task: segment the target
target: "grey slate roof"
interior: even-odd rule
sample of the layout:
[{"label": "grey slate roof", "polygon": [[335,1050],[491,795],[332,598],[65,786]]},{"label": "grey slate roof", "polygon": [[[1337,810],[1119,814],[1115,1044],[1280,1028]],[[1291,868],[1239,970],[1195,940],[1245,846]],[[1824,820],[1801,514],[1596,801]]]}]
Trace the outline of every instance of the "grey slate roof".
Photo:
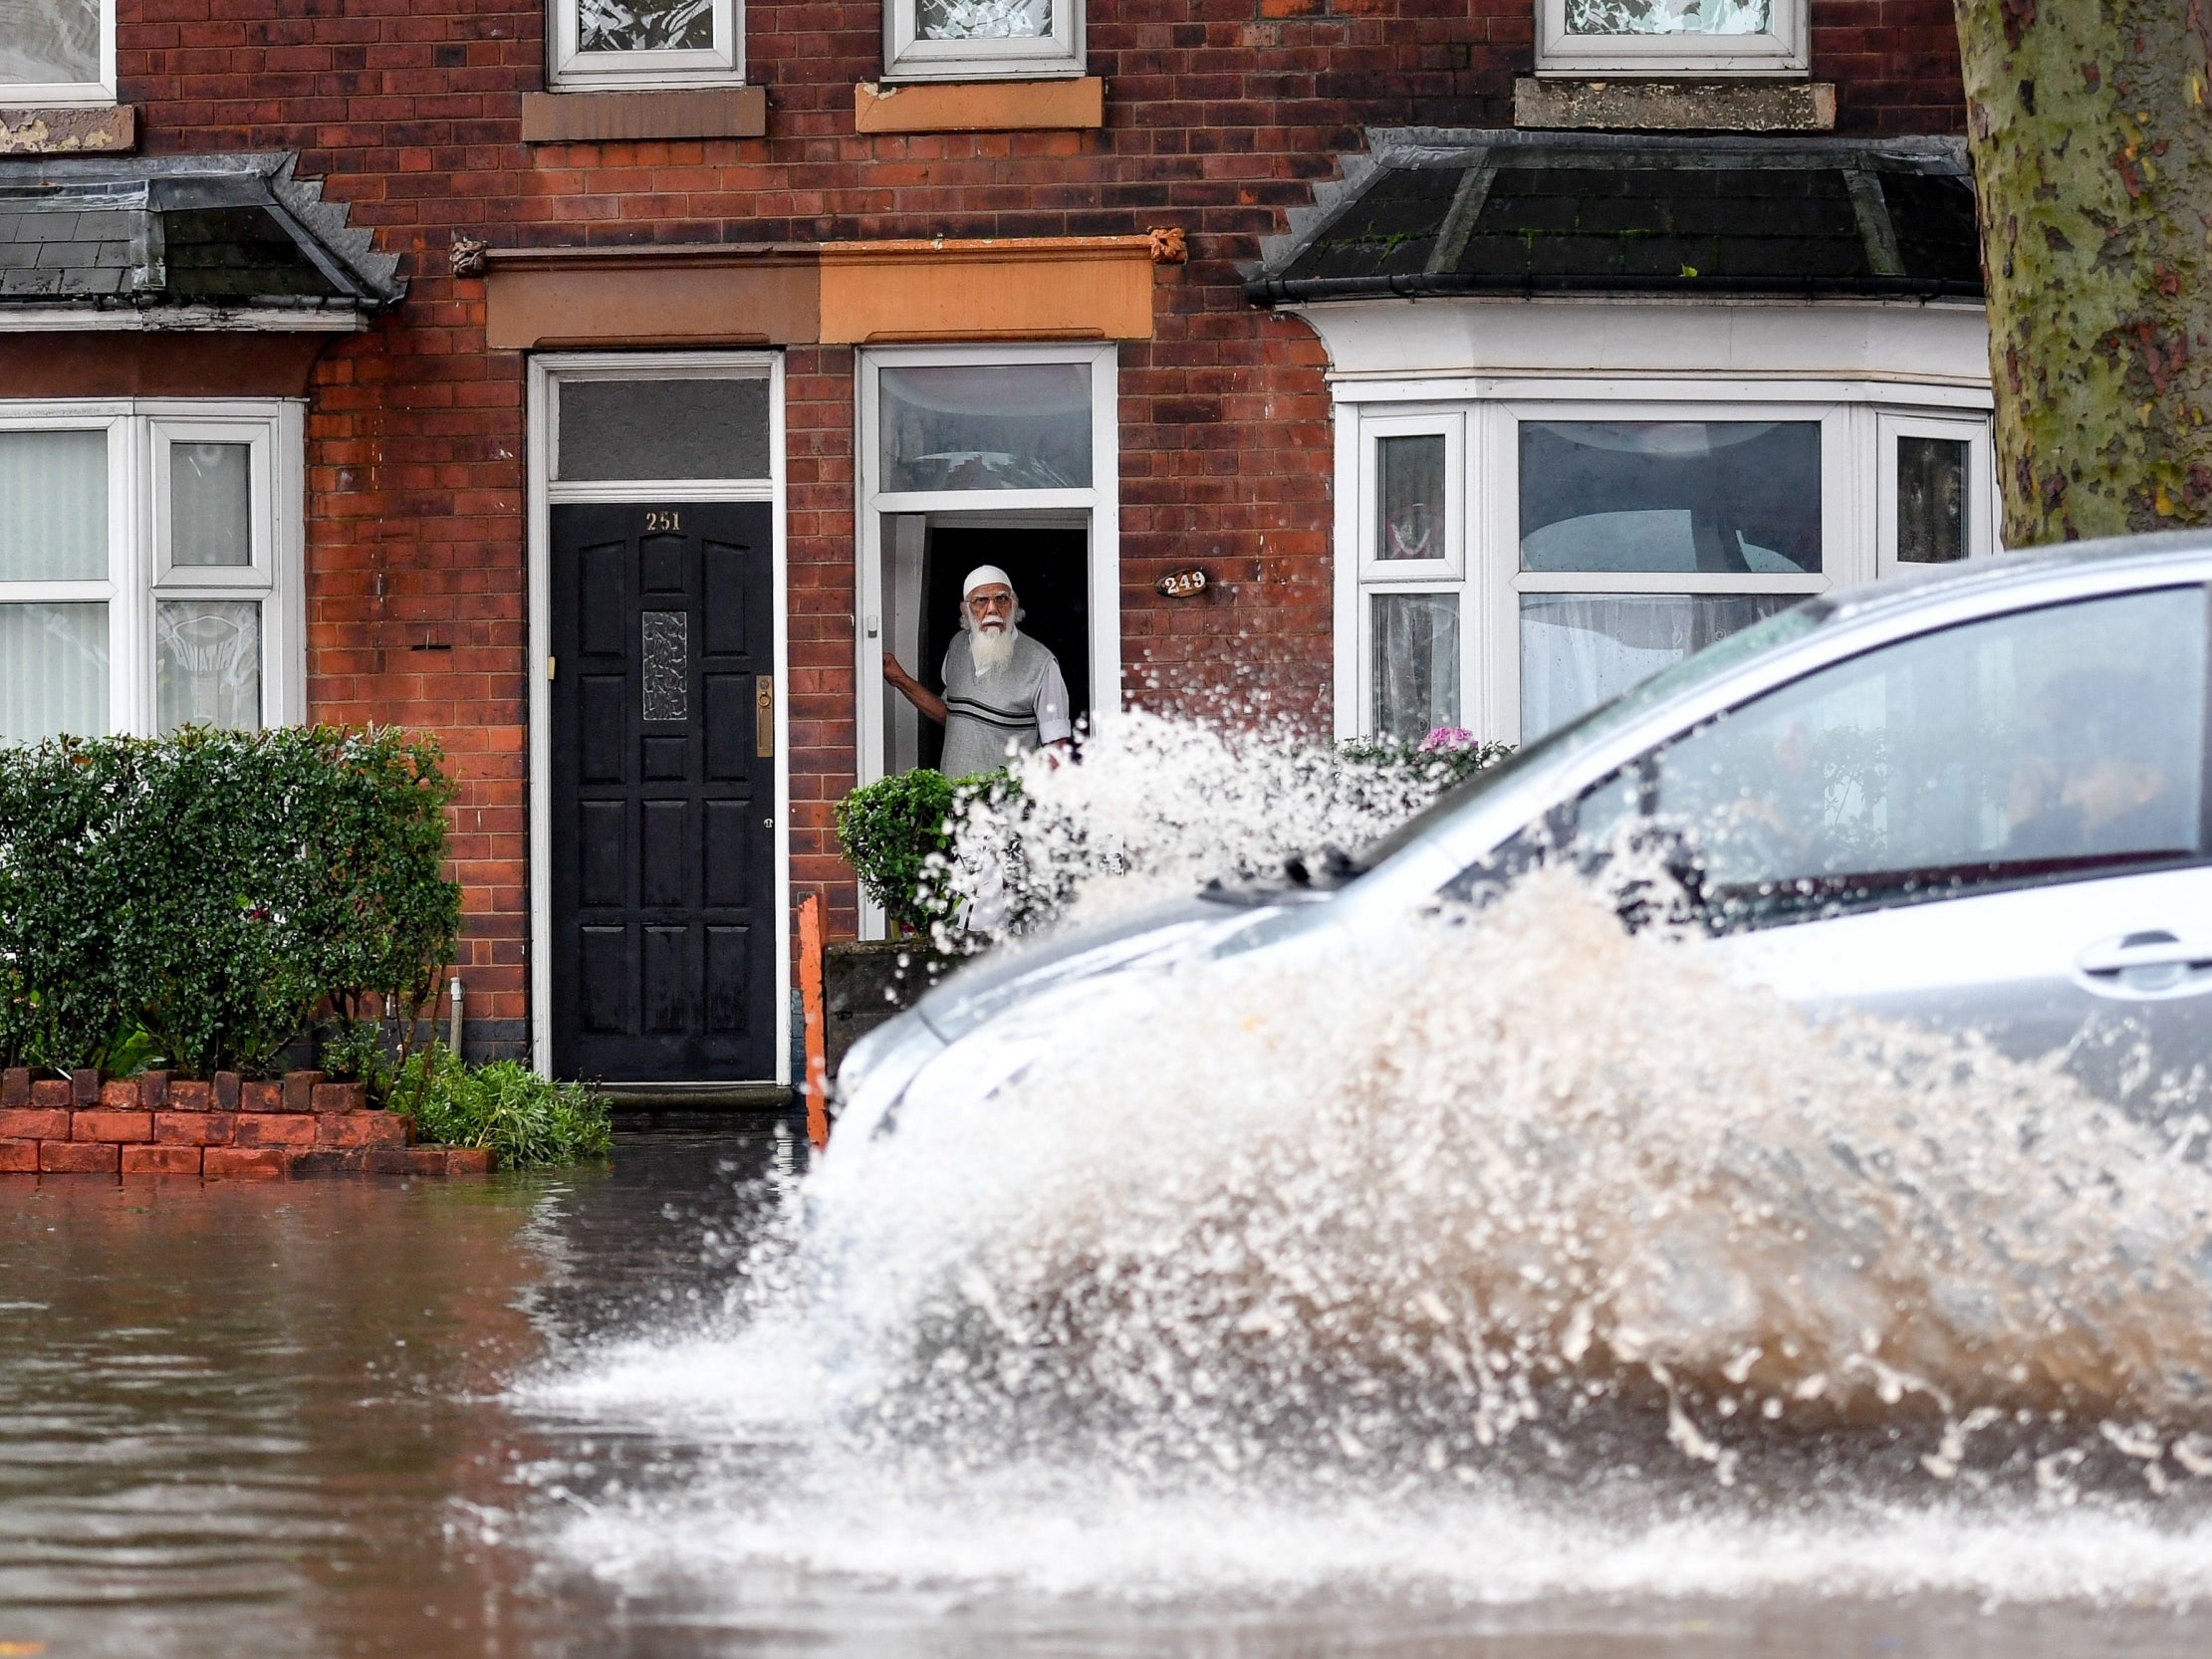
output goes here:
[{"label": "grey slate roof", "polygon": [[284,308],[371,313],[395,302],[405,289],[396,275],[397,257],[375,252],[369,231],[348,225],[345,207],[321,200],[321,184],[296,180],[292,154],[245,154],[144,158],[71,158],[0,161],[0,331],[13,308],[115,310]]},{"label": "grey slate roof", "polygon": [[1259,304],[1390,295],[1623,293],[1981,299],[1983,292],[1972,183],[1961,143],[1945,138],[1886,140],[1412,129],[1370,132],[1368,156],[1347,159],[1347,180],[1273,246],[1245,288]]}]

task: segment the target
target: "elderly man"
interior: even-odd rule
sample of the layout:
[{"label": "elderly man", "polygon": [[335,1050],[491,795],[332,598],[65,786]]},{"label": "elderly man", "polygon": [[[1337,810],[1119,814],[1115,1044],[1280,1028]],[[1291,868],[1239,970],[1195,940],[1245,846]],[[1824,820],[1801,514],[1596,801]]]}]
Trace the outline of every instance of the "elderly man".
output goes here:
[{"label": "elderly man", "polygon": [[1069,693],[1053,652],[1019,631],[1020,613],[1009,577],[994,565],[971,570],[962,584],[961,632],[951,644],[943,662],[944,696],[933,695],[888,652],[884,654],[883,675],[922,715],[945,726],[940,772],[952,778],[1001,767],[1011,754],[1064,743],[1072,736]]}]

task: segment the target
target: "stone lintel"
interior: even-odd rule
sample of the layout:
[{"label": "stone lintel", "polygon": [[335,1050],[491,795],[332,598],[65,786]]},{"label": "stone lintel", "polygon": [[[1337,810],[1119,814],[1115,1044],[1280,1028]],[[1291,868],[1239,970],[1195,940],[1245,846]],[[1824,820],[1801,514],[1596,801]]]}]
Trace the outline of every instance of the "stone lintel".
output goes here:
[{"label": "stone lintel", "polygon": [[1836,88],[1832,82],[1698,82],[1617,80],[1567,80],[1520,77],[1514,87],[1515,125],[1521,128],[1670,131],[1787,132],[1833,130],[1836,117]]},{"label": "stone lintel", "polygon": [[767,129],[767,95],[759,85],[700,90],[534,92],[523,95],[523,140],[536,143],[700,138],[748,138],[764,136]]},{"label": "stone lintel", "polygon": [[102,107],[0,108],[0,155],[123,154],[135,150],[137,140],[135,105]]}]

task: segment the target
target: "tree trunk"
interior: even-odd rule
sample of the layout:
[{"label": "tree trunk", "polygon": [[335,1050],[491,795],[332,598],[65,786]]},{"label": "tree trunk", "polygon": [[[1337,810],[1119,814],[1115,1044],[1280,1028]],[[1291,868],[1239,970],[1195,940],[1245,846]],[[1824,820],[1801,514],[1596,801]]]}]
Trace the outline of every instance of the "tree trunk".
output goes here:
[{"label": "tree trunk", "polygon": [[2207,249],[2212,246],[2212,110],[2207,110],[2212,0],[1956,0],[1988,291],[1999,480],[2005,501],[2004,540],[2009,547],[2212,522],[2212,444],[2206,364],[2212,360],[2212,289],[2206,282]]}]

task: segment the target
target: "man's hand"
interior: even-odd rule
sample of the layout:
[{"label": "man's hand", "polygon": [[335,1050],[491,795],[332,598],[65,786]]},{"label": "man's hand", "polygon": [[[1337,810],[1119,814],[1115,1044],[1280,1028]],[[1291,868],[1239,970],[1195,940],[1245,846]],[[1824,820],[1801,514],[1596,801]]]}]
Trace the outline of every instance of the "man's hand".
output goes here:
[{"label": "man's hand", "polygon": [[942,725],[946,718],[946,710],[942,699],[931,693],[903,668],[892,652],[884,651],[882,671],[885,680],[925,717]]}]

